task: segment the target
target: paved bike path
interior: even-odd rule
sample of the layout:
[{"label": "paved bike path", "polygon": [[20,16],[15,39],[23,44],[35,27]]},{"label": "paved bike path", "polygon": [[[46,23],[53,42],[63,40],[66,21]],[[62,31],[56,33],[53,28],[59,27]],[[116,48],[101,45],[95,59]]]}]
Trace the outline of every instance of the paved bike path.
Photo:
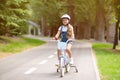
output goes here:
[{"label": "paved bike path", "polygon": [[62,78],[58,77],[60,76],[59,73],[56,72],[56,68],[55,63],[57,62],[56,47],[57,42],[53,41],[49,38],[43,38],[30,36],[26,36],[28,37],[40,39],[47,41],[48,42],[44,45],[34,48],[33,49],[22,52],[15,55],[10,56],[0,60],[0,80],[100,80],[99,75],[96,64],[93,52],[91,48],[91,44],[87,42],[79,41],[75,41],[72,48],[73,56],[75,61],[75,65],[76,65],[79,71],[78,73],[75,73],[75,70],[72,68],[69,73],[65,74],[66,75]]}]

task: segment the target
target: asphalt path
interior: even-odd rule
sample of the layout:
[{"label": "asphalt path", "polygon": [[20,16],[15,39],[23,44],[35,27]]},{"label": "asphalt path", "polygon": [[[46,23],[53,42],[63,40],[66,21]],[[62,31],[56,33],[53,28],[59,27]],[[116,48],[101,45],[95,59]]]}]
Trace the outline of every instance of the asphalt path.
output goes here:
[{"label": "asphalt path", "polygon": [[74,61],[74,63],[77,67],[79,72],[77,73],[76,73],[74,68],[71,68],[69,72],[64,74],[66,75],[62,78],[60,78],[60,73],[58,73],[56,72],[57,66],[56,68],[55,63],[57,63],[57,55],[56,51],[57,47],[57,42],[52,40],[49,38],[43,38],[27,36],[28,37],[40,39],[47,41],[47,42],[45,45],[39,46],[29,50],[27,50],[23,52],[7,57],[0,60],[0,80],[100,80],[99,74],[98,71],[96,64],[96,63],[93,51],[91,48],[91,43],[86,42],[82,41],[75,41],[73,44],[72,49]]}]

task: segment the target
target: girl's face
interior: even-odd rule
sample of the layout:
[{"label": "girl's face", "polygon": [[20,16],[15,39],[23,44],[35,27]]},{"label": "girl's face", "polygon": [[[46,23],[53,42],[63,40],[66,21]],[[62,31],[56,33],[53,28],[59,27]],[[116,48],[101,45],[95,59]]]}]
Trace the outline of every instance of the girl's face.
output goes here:
[{"label": "girl's face", "polygon": [[67,25],[69,22],[69,20],[65,18],[63,19],[62,20],[63,25]]}]

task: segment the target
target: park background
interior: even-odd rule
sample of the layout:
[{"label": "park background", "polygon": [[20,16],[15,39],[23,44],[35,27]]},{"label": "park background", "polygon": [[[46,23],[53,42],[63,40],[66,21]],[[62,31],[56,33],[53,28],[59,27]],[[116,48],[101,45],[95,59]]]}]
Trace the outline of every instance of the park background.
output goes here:
[{"label": "park background", "polygon": [[70,15],[71,17],[71,22],[70,22],[73,26],[74,27],[75,37],[77,40],[84,40],[93,43],[93,49],[94,49],[102,80],[119,80],[120,78],[120,63],[119,65],[120,59],[119,60],[120,54],[120,24],[119,26],[120,20],[120,0],[0,0],[0,54],[1,58],[18,52],[38,46],[45,43],[46,42],[42,41],[31,39],[26,38],[21,35],[30,35],[46,37],[53,37],[56,33],[58,29],[58,27],[62,24],[61,21],[60,17],[64,14],[66,13]]}]

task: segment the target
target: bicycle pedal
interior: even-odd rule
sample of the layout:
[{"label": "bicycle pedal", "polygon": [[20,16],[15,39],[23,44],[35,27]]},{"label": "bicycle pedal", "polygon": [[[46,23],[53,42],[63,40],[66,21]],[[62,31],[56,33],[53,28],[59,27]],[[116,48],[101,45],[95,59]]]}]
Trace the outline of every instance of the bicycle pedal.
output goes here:
[{"label": "bicycle pedal", "polygon": [[59,67],[58,63],[57,65],[56,63],[55,66]]},{"label": "bicycle pedal", "polygon": [[70,67],[77,67],[75,65],[71,64]]}]

